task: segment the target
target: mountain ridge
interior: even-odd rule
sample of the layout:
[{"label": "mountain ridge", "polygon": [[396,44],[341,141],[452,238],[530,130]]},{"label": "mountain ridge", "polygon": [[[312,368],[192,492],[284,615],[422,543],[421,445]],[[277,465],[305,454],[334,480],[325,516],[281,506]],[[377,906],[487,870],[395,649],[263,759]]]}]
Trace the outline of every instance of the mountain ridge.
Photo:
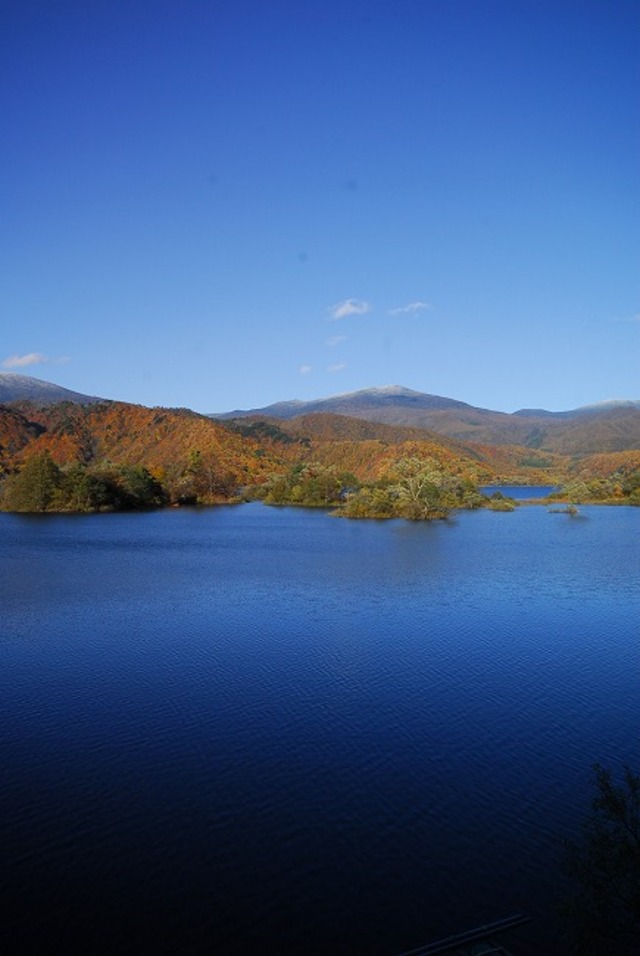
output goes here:
[{"label": "mountain ridge", "polygon": [[389,425],[423,429],[460,442],[500,446],[517,445],[537,451],[575,455],[640,449],[640,402],[632,400],[609,401],[562,412],[552,412],[541,409],[524,409],[511,413],[490,410],[440,396],[417,392],[400,386],[385,386],[348,393],[308,402],[297,400],[275,404],[264,408],[231,412],[212,417],[222,420],[252,418],[271,418],[283,421],[320,413],[339,415]]},{"label": "mountain ridge", "polygon": [[0,404],[5,404],[17,401],[31,401],[45,405],[68,401],[76,404],[87,405],[105,401],[107,400],[96,396],[89,396],[37,378],[16,373],[6,372],[0,372]]},{"label": "mountain ridge", "polygon": [[[489,409],[458,400],[397,385],[390,384],[334,394],[311,400],[290,399],[250,409],[235,409],[231,411],[206,413],[207,417],[221,420],[262,415],[279,418],[291,417],[328,410],[322,406],[342,404],[390,405],[396,403],[428,409],[465,409],[512,417],[537,417],[562,418],[593,414],[621,408],[640,409],[640,399],[610,399],[565,410],[553,411],[542,408],[522,408],[510,413],[495,409]],[[13,372],[0,372],[0,405],[18,401],[32,401],[43,404],[54,404],[60,401],[68,401],[83,404],[120,400],[81,393],[42,379]]]},{"label": "mountain ridge", "polygon": [[621,408],[640,408],[640,400],[628,399],[612,399],[564,410],[554,411],[541,408],[522,408],[510,413],[473,405],[463,401],[411,389],[397,385],[386,385],[335,394],[321,398],[308,400],[290,399],[250,409],[236,409],[231,411],[208,413],[210,417],[221,420],[262,415],[270,417],[283,418],[329,410],[329,406],[337,407],[347,405],[353,408],[377,405],[381,406],[399,404],[427,409],[465,409],[512,417],[534,417],[565,418]]},{"label": "mountain ridge", "polygon": [[[339,415],[384,425],[421,429],[459,442],[500,446],[515,445],[540,452],[577,456],[640,449],[640,401],[617,399],[556,413],[540,409],[524,409],[510,413],[481,408],[464,402],[395,385],[386,385],[305,401],[294,399],[258,408],[211,414],[204,417],[224,423],[234,420],[269,419],[282,422],[319,414]],[[37,379],[10,373],[0,373],[0,403],[9,404],[31,403],[44,406],[64,402],[88,405],[108,401],[68,390]]]},{"label": "mountain ridge", "polygon": [[383,407],[397,405],[427,409],[466,408],[471,410],[475,407],[457,400],[421,392],[396,385],[387,385],[368,388],[306,401],[297,399],[286,400],[256,409],[243,410],[239,409],[230,412],[210,413],[210,417],[222,420],[263,414],[270,417],[287,418],[324,411],[331,411],[337,414],[346,413],[342,410],[348,407],[350,415],[356,408]]}]

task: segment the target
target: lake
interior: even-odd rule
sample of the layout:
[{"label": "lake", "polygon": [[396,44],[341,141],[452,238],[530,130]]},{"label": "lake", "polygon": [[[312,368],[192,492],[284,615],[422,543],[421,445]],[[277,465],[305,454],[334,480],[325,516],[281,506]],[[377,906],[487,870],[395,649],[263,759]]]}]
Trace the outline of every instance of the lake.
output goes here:
[{"label": "lake", "polygon": [[553,485],[537,486],[503,485],[481,486],[480,491],[485,495],[490,496],[497,492],[507,497],[522,501],[533,499],[542,499],[558,489],[558,486]]},{"label": "lake", "polygon": [[591,763],[637,765],[640,509],[583,507],[575,518],[532,505],[511,513],[463,512],[443,522],[345,521],[319,511],[254,505],[91,516],[0,516],[2,625],[0,643],[2,893],[4,949],[13,953],[165,953],[394,954],[519,911],[533,918],[519,936],[528,952],[562,954],[553,907],[564,888],[558,838],[575,835],[591,798]]}]

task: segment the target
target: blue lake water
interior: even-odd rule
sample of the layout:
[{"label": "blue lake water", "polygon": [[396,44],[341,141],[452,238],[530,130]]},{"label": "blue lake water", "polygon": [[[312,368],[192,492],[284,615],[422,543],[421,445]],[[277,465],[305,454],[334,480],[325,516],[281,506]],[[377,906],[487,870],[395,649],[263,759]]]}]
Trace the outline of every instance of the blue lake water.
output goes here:
[{"label": "blue lake water", "polygon": [[439,523],[344,521],[318,511],[255,506],[80,517],[0,516],[2,538],[0,664],[0,814],[4,950],[14,953],[166,953],[393,954],[518,911],[534,919],[520,937],[525,951],[562,954],[553,907],[564,890],[558,838],[574,835],[589,803],[591,763],[638,765],[638,663],[640,509],[584,507],[576,518],[531,506],[512,513],[466,512]]},{"label": "blue lake water", "polygon": [[492,486],[485,486],[480,489],[484,494],[489,496],[496,492],[500,493],[515,500],[542,499],[557,489],[555,485],[537,486],[503,485],[494,485]]}]

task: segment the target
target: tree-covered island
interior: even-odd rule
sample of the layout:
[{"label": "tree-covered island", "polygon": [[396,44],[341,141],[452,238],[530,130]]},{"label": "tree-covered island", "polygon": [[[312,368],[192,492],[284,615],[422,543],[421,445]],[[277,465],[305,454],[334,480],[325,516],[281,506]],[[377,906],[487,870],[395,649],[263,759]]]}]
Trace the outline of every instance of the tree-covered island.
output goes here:
[{"label": "tree-covered island", "polygon": [[362,483],[352,472],[339,472],[336,467],[313,463],[296,465],[283,475],[274,475],[263,485],[255,490],[255,495],[268,504],[290,504],[333,508],[335,514],[351,518],[403,518],[411,520],[428,520],[447,517],[453,509],[480,507],[492,501],[481,494],[472,480],[458,476],[444,469],[435,458],[414,456],[395,461],[377,482]]}]

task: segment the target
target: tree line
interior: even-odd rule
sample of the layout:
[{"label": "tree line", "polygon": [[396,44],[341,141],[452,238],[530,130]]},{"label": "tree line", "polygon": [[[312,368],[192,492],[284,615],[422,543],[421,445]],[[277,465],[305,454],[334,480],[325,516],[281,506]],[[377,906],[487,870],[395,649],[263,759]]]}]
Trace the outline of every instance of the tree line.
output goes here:
[{"label": "tree line", "polygon": [[[376,481],[361,482],[353,472],[314,462],[300,461],[270,474],[258,481],[248,473],[245,485],[238,474],[212,454],[193,449],[186,459],[151,471],[143,465],[114,464],[106,460],[88,464],[75,460],[65,465],[57,465],[48,449],[28,456],[20,468],[5,476],[0,486],[0,509],[15,512],[80,512],[113,511],[163,507],[169,504],[204,504],[259,499],[268,504],[332,508],[338,514],[351,518],[402,518],[410,520],[429,520],[447,517],[453,510],[483,507],[504,511],[514,510],[516,502],[498,492],[487,498],[470,477],[460,474],[430,456],[409,455],[391,462]],[[640,504],[640,469],[625,476],[573,480],[549,497],[554,501]]]},{"label": "tree line", "polygon": [[285,470],[272,473],[262,482],[239,486],[237,477],[211,457],[193,449],[184,465],[163,469],[155,475],[142,465],[119,465],[103,462],[92,467],[77,461],[60,467],[46,449],[27,458],[20,469],[5,477],[0,490],[0,506],[5,510],[17,512],[80,512],[113,511],[160,507],[170,504],[205,504],[223,501],[261,500],[270,505],[293,505],[330,508],[349,518],[385,518],[400,517],[412,520],[426,520],[445,517],[454,509],[496,505],[495,500],[485,498],[471,480],[448,471],[434,458],[407,457],[393,463],[380,480],[364,484],[351,472],[312,462],[299,462]]},{"label": "tree line", "polygon": [[341,472],[334,466],[325,466],[317,463],[297,464],[283,474],[272,475],[263,485],[254,490],[254,495],[268,504],[284,504],[310,506],[332,507],[336,513],[350,518],[403,518],[411,520],[428,520],[446,517],[454,509],[480,507],[490,503],[469,478],[464,478],[444,468],[434,457],[403,457],[392,464],[381,478],[375,482],[361,483],[352,472]]},{"label": "tree line", "polygon": [[19,471],[6,477],[3,483],[0,501],[4,510],[27,513],[117,511],[160,507],[168,503],[168,495],[160,483],[144,466],[102,466],[91,471],[84,463],[75,462],[63,468],[56,464],[49,451],[30,456]]}]

